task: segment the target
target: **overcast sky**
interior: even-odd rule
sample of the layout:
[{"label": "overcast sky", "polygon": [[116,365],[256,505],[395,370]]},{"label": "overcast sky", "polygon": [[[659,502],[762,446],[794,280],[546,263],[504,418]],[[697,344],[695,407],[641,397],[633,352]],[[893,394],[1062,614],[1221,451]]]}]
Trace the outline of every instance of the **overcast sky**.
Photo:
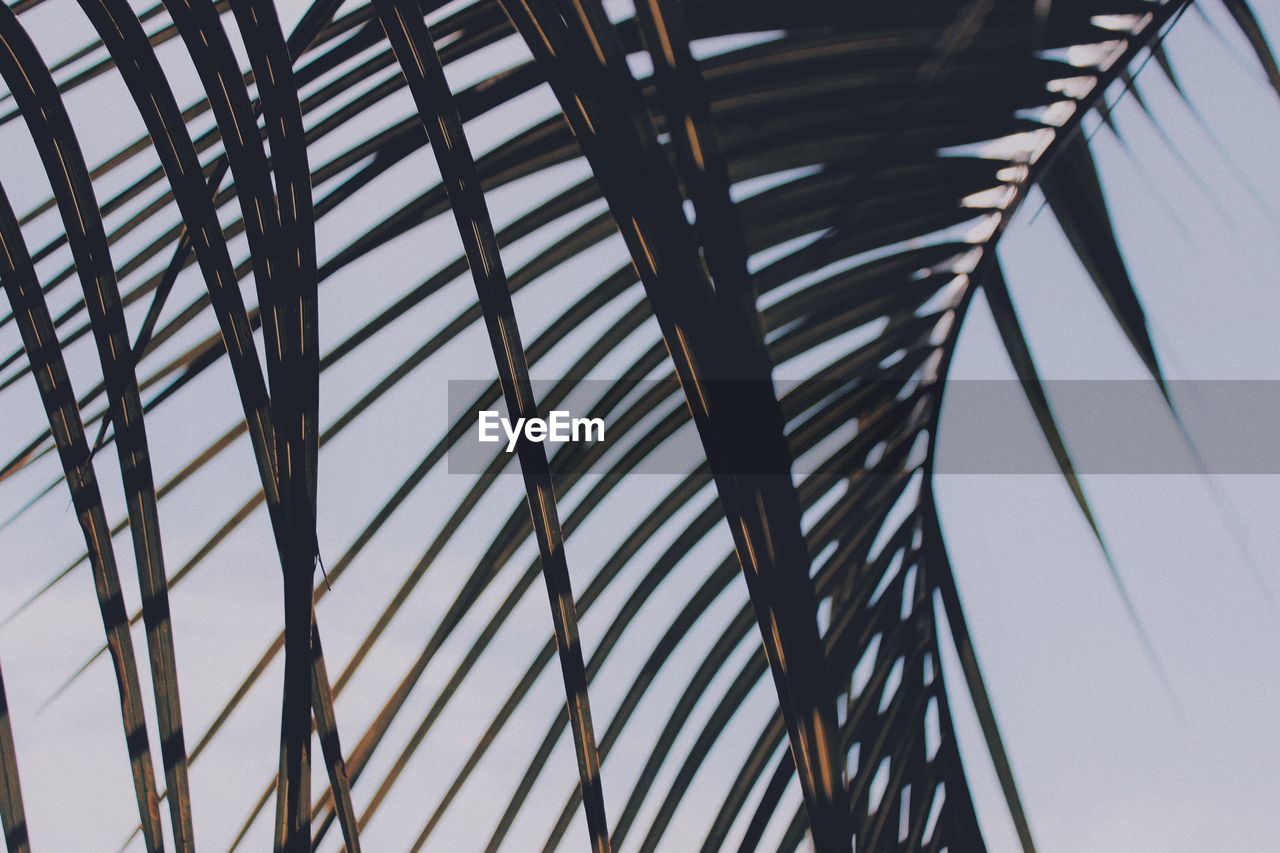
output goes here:
[{"label": "overcast sky", "polygon": [[[1280,806],[1280,688],[1280,612],[1261,590],[1280,591],[1280,477],[1096,476],[1085,483],[1121,572],[1172,681],[1177,704],[1163,691],[1128,621],[1102,556],[1060,479],[1046,476],[945,476],[938,484],[943,524],[976,642],[1037,840],[1044,851],[1231,851],[1276,849],[1273,815]],[[1172,378],[1280,378],[1278,262],[1280,104],[1224,13],[1205,3],[1229,48],[1192,12],[1169,39],[1170,53],[1196,108],[1222,147],[1218,148],[1152,64],[1139,84],[1180,159],[1130,97],[1116,111],[1127,148],[1104,130],[1094,139],[1112,211],[1166,371]],[[84,568],[0,632],[0,643],[34,842],[45,850],[114,850],[129,836],[134,810],[118,729],[111,669],[101,660],[47,709],[40,706],[97,647],[103,633]],[[188,732],[200,734],[280,625],[279,582],[265,519],[258,515],[214,551],[173,596]],[[1043,373],[1055,378],[1143,378],[1144,372],[1075,258],[1035,193],[1001,245],[1006,274]],[[474,334],[441,353],[442,370],[420,371],[322,455],[322,550],[339,555],[427,446],[423,436],[444,425],[443,378],[489,376],[487,343]],[[524,597],[484,663],[406,771],[405,781],[368,828],[369,849],[400,850],[420,827],[506,690],[547,635],[546,602],[539,582]],[[348,746],[413,659],[500,520],[519,502],[519,481],[507,477],[441,557],[337,706]],[[464,478],[438,477],[413,497],[319,609],[329,659],[344,662],[468,484]],[[198,834],[203,846],[225,848],[274,770],[279,700],[277,665],[192,772]],[[457,251],[446,216],[325,286],[320,299],[326,347]],[[470,850],[477,812],[489,823],[544,730],[564,709],[557,671],[552,666],[440,828],[442,840]],[[255,489],[250,453],[241,441],[216,465],[168,498],[161,508],[170,573],[180,567]],[[81,546],[61,489],[0,534],[0,610],[7,613],[76,556]],[[463,278],[325,376],[325,423],[475,295]],[[160,480],[233,423],[238,408],[226,373],[147,418]],[[567,267],[550,295],[541,283],[516,299],[526,337],[624,257],[617,240]],[[1015,842],[965,698],[953,701],[982,822],[993,851],[1013,850]],[[424,150],[369,189],[368,201],[320,227],[321,254],[347,242],[358,218],[379,215],[396,192],[424,185],[436,172]],[[511,838],[540,841],[575,780],[572,747],[564,737]],[[473,619],[426,673],[373,776],[386,769],[483,623]],[[1012,376],[984,304],[971,311],[954,366],[956,377]],[[101,154],[136,133],[136,119],[100,94],[71,99],[73,119]],[[740,584],[727,591],[669,670],[668,700],[745,597]],[[15,206],[24,211],[47,191],[11,124],[2,174]],[[19,447],[44,418],[33,389],[25,383],[4,393],[0,447]],[[608,522],[569,540],[577,589],[608,553]],[[670,482],[654,477],[622,488],[600,515],[630,519]],[[58,469],[48,460],[0,488],[0,515],[6,516]],[[47,41],[84,39],[84,21],[57,12],[59,0],[32,17]],[[625,687],[626,670],[605,668],[593,689],[598,731]],[[667,849],[680,850],[705,829],[695,799],[677,818]],[[646,756],[624,743],[606,766],[606,780],[637,771]],[[613,593],[582,621],[588,652],[619,601]],[[87,340],[71,350],[76,387],[89,388],[95,364]],[[692,556],[708,565],[728,551],[728,536],[718,529]],[[657,733],[662,702],[637,715],[636,744]],[[766,713],[774,701],[767,678],[748,702],[748,716]],[[189,272],[175,290],[176,305],[196,297],[202,283]],[[158,359],[213,329],[210,322],[165,345]],[[1280,34],[1280,7],[1256,3],[1269,31]],[[499,222],[521,198],[504,190],[492,202]],[[525,546],[501,579],[509,585],[534,555]],[[132,554],[123,540],[116,550],[129,594]],[[635,637],[671,616],[660,609],[641,616]],[[252,829],[249,850],[269,844],[267,819]],[[754,634],[734,652],[733,671],[754,651]],[[175,80],[191,82],[190,68],[166,59]],[[555,110],[545,92],[520,109]],[[480,121],[467,131],[482,141],[495,125]],[[455,85],[478,68],[451,69]],[[54,300],[60,308],[75,290],[66,286]],[[481,602],[491,611],[506,588]],[[677,577],[669,595],[688,594]]]},{"label": "overcast sky", "polygon": [[[1092,475],[1084,482],[1119,567],[1175,687],[1180,713],[1159,685],[1120,603],[1101,554],[1063,482],[1053,477],[943,476],[938,487],[943,523],[980,655],[1037,840],[1048,851],[1229,851],[1277,849],[1273,818],[1280,803],[1280,687],[1280,612],[1267,600],[1256,577],[1280,590],[1280,478],[1273,476],[1190,477]],[[1177,379],[1280,379],[1277,213],[1280,208],[1280,171],[1274,167],[1275,140],[1280,138],[1280,106],[1218,3],[1200,3],[1231,44],[1228,50],[1193,11],[1180,22],[1167,44],[1184,86],[1221,148],[1210,139],[1152,62],[1139,77],[1139,87],[1181,158],[1129,96],[1116,115],[1127,149],[1104,129],[1094,141],[1114,220],[1167,373]],[[1043,374],[1056,378],[1142,378],[1145,374],[1049,214],[1034,195],[1001,245],[1006,274]],[[972,311],[954,364],[957,377],[1012,376],[986,308]],[[964,731],[983,824],[995,851],[1016,846],[971,719]],[[1280,33],[1280,7],[1253,4],[1271,34]],[[1154,434],[1177,435],[1168,420],[1150,424]]]}]

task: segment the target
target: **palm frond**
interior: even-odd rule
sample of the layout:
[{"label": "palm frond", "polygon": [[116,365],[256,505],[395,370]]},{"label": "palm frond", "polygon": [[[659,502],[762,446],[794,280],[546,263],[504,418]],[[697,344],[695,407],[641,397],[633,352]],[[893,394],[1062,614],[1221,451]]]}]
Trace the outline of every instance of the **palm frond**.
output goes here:
[{"label": "palm frond", "polygon": [[[163,847],[162,796],[176,848],[192,849],[195,831],[188,777],[284,654],[280,761],[276,776],[247,782],[258,798],[231,845],[245,844],[275,794],[274,848],[312,850],[338,825],[350,851],[437,742],[449,713],[485,704],[459,760],[396,836],[415,849],[432,842],[512,731],[534,731],[485,816],[468,815],[468,835],[491,848],[566,844],[580,814],[592,848],[682,846],[796,847],[808,833],[817,849],[983,849],[944,684],[943,647],[953,644],[1023,850],[1035,846],[946,554],[932,489],[941,406],[960,328],[980,287],[1061,472],[1100,544],[1103,538],[1052,414],[996,258],[997,241],[1037,185],[1125,335],[1167,398],[1156,350],[1117,239],[1083,125],[1094,109],[1110,122],[1109,90],[1151,57],[1181,92],[1161,38],[1190,4],[1184,0],[928,0],[854,7],[834,0],[640,0],[631,11],[579,0],[312,2],[289,35],[269,0],[158,3],[136,13],[124,0],[81,0],[98,39],[43,58],[23,23],[43,0],[0,9],[0,131],[27,128],[52,191],[19,216],[0,193],[1,276],[21,345],[0,353],[0,394],[34,377],[49,425],[3,455],[0,482],[34,469],[41,483],[9,520],[23,519],[67,481],[86,543],[14,616],[89,564],[107,634],[68,685],[108,653],[115,669],[144,846]],[[284,586],[284,623],[186,753],[168,597],[265,509]],[[318,626],[387,533],[437,482],[485,407],[532,417],[595,390],[583,414],[608,419],[609,445],[517,448],[524,489],[517,502],[501,488],[510,459],[495,451],[370,618],[331,681]],[[428,367],[434,374],[481,323],[490,354],[473,399],[419,450],[404,449],[392,484],[316,588],[313,575],[326,533],[319,463],[378,433],[378,415]],[[224,470],[247,434],[257,476],[174,573],[164,569],[157,506],[205,473]],[[225,354],[240,406],[156,486],[144,425],[216,384]],[[88,166],[64,102],[120,77],[142,123]],[[541,575],[553,618],[494,689],[482,673]],[[646,509],[618,513],[627,482],[685,435],[701,452]],[[412,287],[362,286],[368,309],[321,329],[323,299],[391,259],[414,273]],[[145,624],[167,791],[157,793],[129,625]],[[0,727],[0,808],[11,850],[27,843],[8,713]],[[404,661],[378,658],[389,631],[424,594],[441,603]],[[105,445],[117,445],[127,511],[112,524],[92,464]],[[130,529],[143,602],[130,613],[116,573],[112,539]],[[102,379],[77,398],[63,354],[93,338]],[[1244,0],[1224,2],[1278,89],[1268,39]],[[451,601],[436,578],[478,525],[484,530]],[[574,596],[567,544],[605,554]],[[548,721],[537,696],[557,658],[566,702]],[[595,707],[604,731],[597,744],[589,691],[615,677],[626,687]],[[576,781],[553,775],[567,727],[578,764]],[[319,736],[330,785],[312,796],[312,734]],[[712,765],[729,768],[717,795],[702,801],[698,784]],[[375,665],[400,669],[385,691],[358,680]],[[184,87],[164,60],[178,53],[195,73]],[[695,795],[700,803],[694,839],[679,818]],[[343,730],[338,711],[360,707],[363,727]],[[321,408],[321,388],[339,388],[333,412]],[[593,548],[603,523],[618,541]],[[194,265],[204,288],[184,288]]]},{"label": "palm frond", "polygon": [[30,847],[27,833],[25,813],[17,764],[16,752],[7,699],[4,690],[2,673],[0,676],[0,813],[7,849],[13,851],[29,851]]}]

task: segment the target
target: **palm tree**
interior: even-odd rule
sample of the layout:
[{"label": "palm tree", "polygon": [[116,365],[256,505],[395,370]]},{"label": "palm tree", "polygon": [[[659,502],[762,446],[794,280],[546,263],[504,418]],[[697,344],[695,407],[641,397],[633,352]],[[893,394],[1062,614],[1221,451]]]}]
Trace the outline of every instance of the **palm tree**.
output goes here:
[{"label": "palm tree", "polygon": [[[422,847],[558,659],[563,703],[550,725],[531,731],[532,758],[502,763],[507,785],[485,789],[493,811],[466,817],[474,844],[558,845],[581,814],[592,849],[660,844],[700,769],[713,765],[729,779],[723,801],[702,803],[704,847],[814,844],[819,849],[983,849],[940,668],[941,643],[953,643],[1020,841],[1034,847],[948,562],[932,489],[938,419],[955,344],[974,295],[983,289],[1026,395],[1082,512],[1097,532],[1001,275],[995,247],[1032,187],[1039,186],[1120,327],[1160,387],[1162,370],[1111,226],[1083,123],[1129,89],[1148,60],[1175,79],[1161,42],[1190,0],[919,0],[890,4],[797,0],[646,0],[630,5],[562,0],[311,2],[296,20],[269,0],[165,1],[137,10],[121,0],[20,0],[0,8],[0,122],[15,165],[0,166],[0,275],[21,344],[0,353],[0,389],[40,395],[43,424],[0,460],[22,502],[8,523],[25,519],[65,481],[82,534],[78,552],[16,614],[89,569],[106,639],[77,675],[110,658],[143,845],[194,848],[192,769],[283,656],[279,773],[262,783],[245,824],[216,823],[239,844],[274,800],[274,847],[296,852],[337,836],[352,851],[429,736],[461,701],[481,720],[478,738],[442,770],[445,793],[395,833],[402,846]],[[279,562],[284,627],[201,730],[183,726],[194,672],[179,668],[169,595],[257,519],[255,571]],[[522,494],[504,488],[515,461],[498,449],[451,495],[441,468],[472,433],[476,408],[533,417],[585,391],[610,433],[601,445],[517,445]],[[424,552],[383,603],[343,597],[381,534],[416,510],[415,499],[437,510]],[[483,381],[424,450],[405,443],[428,430],[371,417],[422,373]],[[210,470],[221,484],[198,497],[219,524],[175,571],[161,509]],[[552,619],[495,689],[482,664],[541,575]],[[457,560],[469,560],[452,600],[436,598],[404,661],[374,651],[418,591]],[[662,483],[644,511],[631,510],[627,478],[681,432],[697,438],[701,459]],[[0,809],[10,850],[30,847],[8,704],[0,706]],[[333,532],[360,504],[360,467],[377,455],[394,463],[397,479],[343,541]],[[1280,73],[1246,0],[1223,0],[1277,90]],[[334,678],[321,647],[322,627],[369,619]],[[577,759],[577,785],[566,799],[550,776],[566,727]],[[588,694],[608,668],[617,684],[597,733]],[[455,350],[482,322],[492,358],[465,363]],[[646,721],[651,732],[624,778],[607,773]],[[712,632],[708,651],[681,671],[672,664],[688,637]],[[520,818],[535,806],[549,817],[549,836],[520,835]],[[350,685],[377,666],[397,674],[385,690]],[[116,559],[132,547],[140,607]],[[97,111],[102,133],[72,119],[76,106]],[[142,622],[148,658],[140,667],[130,626]],[[590,553],[594,573],[573,572],[570,551]],[[759,720],[738,712],[763,694],[769,709]],[[602,550],[586,533],[603,526],[618,539]],[[663,691],[675,702],[654,718],[648,700]],[[726,737],[740,745],[730,761],[715,756]],[[312,791],[312,760],[328,782]]]}]

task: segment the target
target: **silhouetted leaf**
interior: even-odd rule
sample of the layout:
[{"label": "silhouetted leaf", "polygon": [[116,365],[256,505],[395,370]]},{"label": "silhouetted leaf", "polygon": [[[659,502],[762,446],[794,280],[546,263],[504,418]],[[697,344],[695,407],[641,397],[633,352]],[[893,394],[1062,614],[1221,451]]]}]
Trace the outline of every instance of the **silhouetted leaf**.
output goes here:
[{"label": "silhouetted leaf", "polygon": [[[837,0],[647,0],[611,19],[598,3],[316,0],[286,40],[269,0],[153,5],[135,13],[121,0],[83,0],[99,40],[70,46],[49,67],[25,47],[40,91],[0,93],[0,122],[61,120],[59,93],[90,94],[120,76],[143,118],[93,170],[73,156],[64,180],[44,150],[54,194],[6,221],[5,243],[23,254],[4,282],[24,344],[0,353],[0,392],[34,376],[51,424],[4,453],[1,481],[58,453],[87,537],[84,555],[63,565],[15,614],[87,561],[99,591],[109,639],[66,684],[110,650],[120,680],[127,731],[145,732],[127,625],[157,626],[156,594],[184,583],[265,507],[286,584],[285,625],[213,715],[188,760],[203,756],[286,651],[277,849],[309,849],[339,823],[347,849],[399,790],[447,711],[483,696],[492,711],[462,764],[441,777],[443,796],[417,805],[416,848],[431,842],[498,738],[535,714],[534,688],[559,653],[570,713],[539,722],[488,824],[468,815],[468,830],[494,848],[514,838],[532,801],[561,803],[547,846],[565,837],[582,803],[593,846],[668,844],[682,806],[701,794],[710,755],[733,747],[722,789],[702,810],[704,850],[811,839],[819,847],[981,848],[939,664],[938,593],[1024,850],[1031,838],[954,590],[928,482],[947,374],[966,312],[982,282],[1044,435],[1091,527],[1098,533],[1001,281],[994,247],[1036,182],[1147,370],[1164,386],[1143,310],[1130,281],[1080,123],[1118,79],[1138,99],[1134,78],[1145,50],[1180,89],[1160,41],[1184,0],[967,0],[853,7]],[[319,455],[376,437],[379,408],[483,322],[498,374],[475,403],[523,414],[564,403],[602,366],[657,382],[632,396],[625,381],[608,387],[586,414],[608,418],[615,449],[520,447],[525,499],[493,510],[504,453],[449,506],[330,682],[314,608],[372,558],[373,542],[430,487],[473,424],[460,414],[420,449],[394,448],[400,471],[314,591]],[[146,452],[140,418],[211,386],[225,356],[241,402],[159,487],[133,482],[128,517],[109,522],[94,490],[82,422],[123,455]],[[563,549],[615,508],[620,484],[679,434],[697,435],[703,453],[652,509],[611,521],[619,538],[575,600]],[[154,505],[231,459],[247,432],[259,475],[246,493],[208,509],[215,526],[167,579],[160,564]],[[451,214],[464,252],[397,255],[426,270],[403,291],[361,290],[369,308],[318,350],[319,292],[410,244]],[[416,593],[438,594],[437,567],[478,519],[488,524],[466,555],[475,560],[386,690],[358,683]],[[476,675],[541,574],[553,605],[552,630],[505,667],[497,692]],[[511,298],[536,282],[572,273],[587,280],[524,347]],[[146,606],[129,619],[110,560],[112,536],[155,532],[142,558]],[[112,343],[101,383],[74,397],[61,352],[88,337]],[[626,688],[596,747],[586,691],[606,666],[626,671]],[[147,847],[162,838],[145,739],[130,742]],[[333,702],[356,682],[373,716],[344,756]],[[478,297],[455,305],[400,352],[385,343],[430,313],[469,271]],[[178,848],[191,845],[184,761],[164,739]],[[154,54],[159,47],[188,55],[200,88],[180,103]],[[614,835],[607,832],[600,781],[626,751],[643,759],[638,775],[617,782]],[[347,376],[357,362],[373,369],[319,424],[320,377]],[[176,671],[160,659],[156,682],[162,734],[176,721]],[[578,788],[547,777],[567,727],[579,758]],[[1247,4],[1227,2],[1272,79],[1276,65]],[[314,799],[307,789],[312,725],[324,752],[330,787]],[[1124,44],[1102,68],[1069,65],[1059,50],[1113,45]],[[57,209],[63,222],[29,258],[20,231]],[[33,495],[19,495],[10,522],[22,519],[58,484],[42,467]],[[264,772],[259,797],[232,846],[243,844],[278,787]],[[453,669],[424,705],[410,700],[434,663]],[[535,403],[529,369],[552,364],[562,377]],[[644,611],[657,601],[667,608],[649,635],[632,639]],[[428,145],[442,175],[408,185]],[[733,550],[706,558],[707,541],[725,521]],[[708,631],[718,632],[684,671],[671,665]],[[579,646],[578,616],[593,611],[605,626]],[[637,722],[658,693],[669,699],[646,734]],[[231,12],[250,67],[242,68],[222,18]],[[742,713],[759,685],[772,704],[749,722]],[[38,139],[74,154],[69,126]],[[131,345],[122,311],[147,309]],[[194,295],[181,286],[192,264],[206,286]],[[24,313],[56,293],[59,315]],[[1057,125],[1043,111],[1066,100],[1074,109]],[[1059,83],[1086,75],[1096,80],[1084,93]],[[81,279],[89,299],[61,291]],[[1009,153],[1021,133],[1040,141]],[[251,274],[257,305],[240,296]],[[925,750],[928,717],[939,742]],[[375,214],[351,226],[355,206]]]},{"label": "silhouetted leaf", "polygon": [[1062,154],[1042,177],[1040,184],[1051,207],[1069,241],[1128,339],[1163,393],[1167,394],[1164,379],[1149,332],[1145,314],[1132,283],[1115,237],[1095,165],[1086,140],[1077,133],[1063,143]]},{"label": "silhouetted leaf", "polygon": [[1247,0],[1222,0],[1223,4],[1228,10],[1254,50],[1260,64],[1264,70],[1272,87],[1280,94],[1280,71],[1275,56],[1261,27]]}]

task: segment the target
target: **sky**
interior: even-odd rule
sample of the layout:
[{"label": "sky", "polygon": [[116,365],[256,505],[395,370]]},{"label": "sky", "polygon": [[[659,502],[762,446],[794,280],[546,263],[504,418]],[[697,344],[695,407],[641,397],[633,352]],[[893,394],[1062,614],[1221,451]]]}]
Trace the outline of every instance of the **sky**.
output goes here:
[{"label": "sky", "polygon": [[[1174,700],[1161,686],[1120,601],[1103,556],[1061,479],[1048,476],[942,476],[937,487],[942,521],[975,641],[1039,848],[1057,851],[1228,851],[1277,849],[1272,816],[1280,802],[1280,745],[1275,726],[1280,697],[1274,676],[1280,661],[1280,612],[1273,603],[1280,584],[1280,478],[1269,476],[1093,475],[1083,479],[1108,545],[1173,686]],[[1164,135],[1130,96],[1120,101],[1116,119],[1125,144],[1103,129],[1093,140],[1113,219],[1168,377],[1175,379],[1276,379],[1280,373],[1280,340],[1274,333],[1280,175],[1271,163],[1280,122],[1276,99],[1217,3],[1202,4],[1229,47],[1193,11],[1175,28],[1166,45],[1196,113],[1189,110],[1152,62],[1137,82]],[[1145,373],[1081,268],[1038,193],[1030,198],[999,250],[1007,278],[1042,375],[1056,379],[1142,379]],[[984,828],[994,850],[1017,849],[974,720],[963,714],[962,741]],[[986,307],[971,312],[953,367],[956,378],[1013,377]],[[1270,33],[1280,32],[1280,8],[1259,2],[1254,7]],[[1150,424],[1153,437],[1177,436],[1167,419]]]},{"label": "sky", "polygon": [[[1046,851],[1227,851],[1276,849],[1272,819],[1280,798],[1280,693],[1273,676],[1280,668],[1280,476],[1084,476],[1114,560],[1173,685],[1164,691],[1121,604],[1104,558],[1060,479],[1049,476],[942,475],[937,486],[942,521],[973,634],[1039,848]],[[1170,54],[1197,112],[1190,111],[1152,65],[1138,84],[1171,145],[1130,96],[1115,111],[1125,145],[1103,130],[1094,141],[1113,217],[1168,375],[1176,379],[1280,379],[1275,270],[1280,259],[1280,177],[1271,156],[1280,133],[1280,104],[1222,10],[1210,2],[1205,9],[1226,43],[1193,11],[1169,37]],[[95,649],[102,630],[83,569],[0,630],[0,644],[35,842],[42,849],[115,850],[129,837],[133,807],[116,727],[111,670],[100,661],[46,708],[41,706]],[[265,520],[256,516],[212,552],[174,594],[184,706],[190,731],[201,733],[279,626],[279,585]],[[1143,378],[1142,369],[1035,192],[1002,242],[1004,270],[1042,372],[1047,378]],[[322,551],[339,555],[445,421],[442,370],[421,371],[322,454]],[[368,827],[369,850],[400,849],[421,824],[505,691],[546,636],[546,602],[538,582],[521,598],[509,626],[406,770],[405,782]],[[394,686],[519,495],[518,480],[507,477],[443,553],[337,705],[348,744],[377,709],[363,697],[384,695]],[[319,607],[328,656],[344,662],[469,483],[463,478],[439,477],[412,497]],[[192,772],[201,846],[226,847],[275,767],[278,665]],[[457,251],[451,222],[441,220],[382,251],[321,291],[324,348]],[[180,568],[253,490],[249,451],[242,441],[161,506],[170,571]],[[463,851],[476,846],[469,818],[514,787],[512,774],[563,707],[553,667],[440,825],[441,839]],[[8,613],[79,552],[73,520],[59,491],[0,534],[0,610]],[[465,279],[450,285],[326,376],[325,422],[474,296]],[[161,479],[228,426],[233,393],[226,376],[147,418]],[[952,697],[979,815],[993,851],[1014,850],[1016,844],[966,698]],[[374,771],[385,771],[483,622],[473,617],[430,665]],[[542,838],[574,780],[573,750],[563,737],[511,839]],[[957,378],[1013,376],[984,304],[971,311],[952,370]],[[371,187],[372,200],[321,226],[321,246],[341,245],[356,223],[377,214],[386,197],[435,173],[427,151]],[[669,700],[746,597],[738,584],[724,593],[670,668]],[[136,128],[100,94],[70,100],[74,120],[94,128],[90,145],[107,152]],[[22,385],[5,392],[0,447],[27,439],[42,417],[33,389]],[[40,198],[34,155],[9,135],[4,185],[21,211]],[[623,260],[615,240],[570,266],[553,294],[559,305],[579,297],[595,274]],[[578,592],[609,553],[610,530],[589,527],[569,541]],[[670,481],[654,476],[621,488],[600,513],[631,515],[658,502]],[[546,289],[532,288],[515,299],[527,341],[556,313]],[[626,668],[604,667],[591,692],[598,718],[606,720],[626,688]],[[445,348],[438,358],[462,372],[489,365],[485,340],[472,334]],[[12,479],[0,493],[0,515],[6,516],[54,471],[46,464]],[[623,594],[613,589],[582,620],[588,655]],[[655,736],[665,713],[662,688],[637,713],[636,742]],[[697,797],[677,815],[668,849],[679,850],[700,826]],[[83,23],[55,13],[38,20],[46,39],[83,38]],[[606,780],[636,773],[646,756],[623,743],[606,767]],[[72,375],[87,388],[94,364],[87,340],[72,348]],[[501,223],[520,207],[522,190],[496,192],[491,202]],[[718,529],[693,553],[694,560],[719,560],[729,539]],[[635,640],[671,614],[647,607],[622,642]],[[160,359],[212,329],[198,325],[157,351]],[[764,713],[772,701],[767,681],[749,699],[747,715]],[[534,554],[526,545],[500,578],[513,583]],[[1280,34],[1280,7],[1255,3],[1268,31]],[[187,274],[174,294],[181,305],[199,293],[199,279]],[[191,70],[170,52],[164,61],[176,81],[191,81]],[[697,579],[677,575],[667,588],[677,601]],[[268,844],[266,821],[257,822],[246,849]],[[118,558],[131,595],[131,553],[123,542]],[[750,636],[733,651],[734,672],[753,650]],[[467,132],[492,138],[503,117]],[[455,87],[482,68],[450,69]],[[519,244],[503,256],[512,264],[533,251]],[[713,754],[709,767],[733,767],[729,752]],[[700,777],[698,790],[714,796],[718,780]],[[503,598],[496,589],[481,600],[491,611]],[[649,542],[639,564],[662,553]],[[535,97],[522,110],[553,109]]]}]

